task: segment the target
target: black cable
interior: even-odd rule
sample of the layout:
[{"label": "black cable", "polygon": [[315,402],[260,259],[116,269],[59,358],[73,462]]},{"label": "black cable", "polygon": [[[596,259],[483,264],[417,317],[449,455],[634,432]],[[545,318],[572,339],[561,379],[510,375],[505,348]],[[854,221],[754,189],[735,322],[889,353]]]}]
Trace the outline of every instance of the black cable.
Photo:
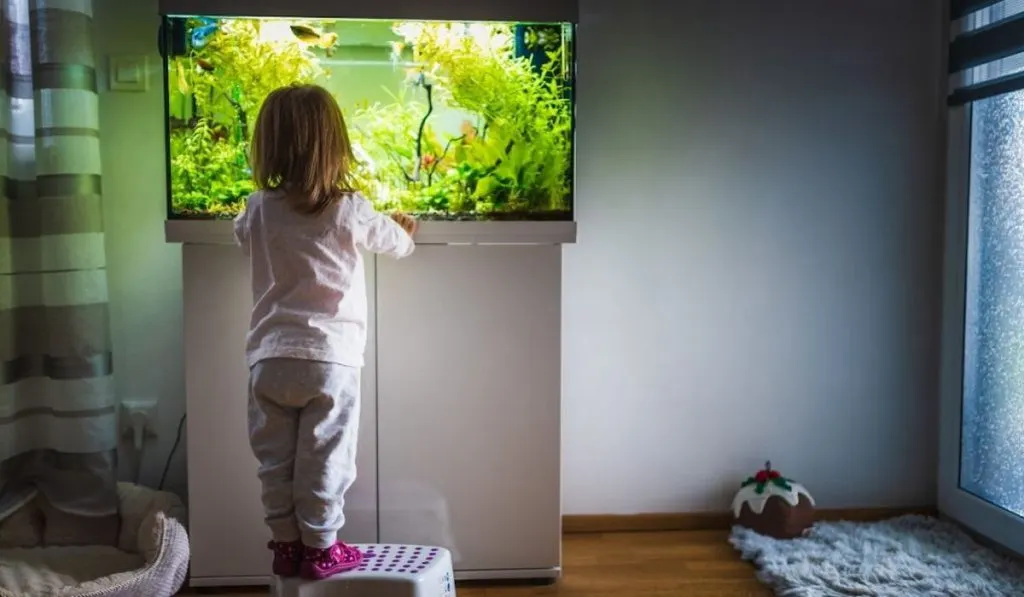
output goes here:
[{"label": "black cable", "polygon": [[182,436],[183,429],[185,424],[187,415],[183,415],[180,420],[177,429],[176,439],[168,455],[158,487],[159,490],[163,490],[170,467],[174,456],[179,446]]}]

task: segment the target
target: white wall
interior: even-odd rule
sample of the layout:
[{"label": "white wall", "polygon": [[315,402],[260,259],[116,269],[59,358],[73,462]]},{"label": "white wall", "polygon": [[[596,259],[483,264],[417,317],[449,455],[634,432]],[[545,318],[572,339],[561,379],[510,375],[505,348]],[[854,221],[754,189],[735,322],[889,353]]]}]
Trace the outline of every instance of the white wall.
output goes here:
[{"label": "white wall", "polygon": [[741,481],[767,459],[806,485],[824,507],[934,504],[941,199],[938,170],[941,151],[941,4],[925,0],[860,0],[856,2],[689,0],[669,16],[657,0],[582,0],[578,76],[578,245],[566,250],[564,274],[564,510],[569,513],[722,510]]},{"label": "white wall", "polygon": [[[164,243],[165,191],[163,96],[157,40],[158,17],[155,0],[95,0],[94,10],[97,57],[100,68],[100,122],[108,272],[117,387],[122,399],[155,398],[160,400],[158,438],[147,443],[140,481],[150,486],[158,483],[184,407],[184,382],[182,338],[181,246]],[[111,54],[148,55],[150,68],[148,92],[110,92],[107,82],[107,60]],[[184,494],[185,443],[183,439],[168,477],[168,488]],[[122,470],[126,479],[134,475],[135,463],[131,461],[131,450],[126,450]],[[244,397],[239,397],[240,408],[244,408]]]},{"label": "white wall", "polygon": [[[938,281],[940,262],[940,63],[942,10],[927,0],[868,0],[822,3],[805,0],[780,2],[691,0],[674,16],[658,0],[581,0],[579,55],[578,206],[581,242],[565,250],[564,506],[567,513],[723,510],[735,485],[767,458],[808,485],[825,507],[934,503]],[[180,247],[163,243],[164,189],[161,92],[156,47],[156,0],[95,0],[100,59],[111,53],[148,53],[152,67],[150,92],[102,93],[101,116],[111,295],[119,390],[126,396],[158,396],[162,402],[160,438],[149,447],[142,480],[156,484],[182,409]],[[172,467],[171,488],[183,488],[184,451]]]}]

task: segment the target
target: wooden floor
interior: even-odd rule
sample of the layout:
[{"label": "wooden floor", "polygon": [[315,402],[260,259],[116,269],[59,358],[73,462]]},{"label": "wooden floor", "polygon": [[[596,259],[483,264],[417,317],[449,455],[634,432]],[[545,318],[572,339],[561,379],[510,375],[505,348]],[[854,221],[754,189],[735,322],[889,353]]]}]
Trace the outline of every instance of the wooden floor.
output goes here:
[{"label": "wooden floor", "polygon": [[[564,542],[564,575],[556,584],[548,586],[500,586],[460,585],[457,589],[457,597],[529,597],[552,596],[575,597],[676,597],[683,595],[690,597],[770,597],[773,593],[755,581],[753,568],[740,560],[726,540],[727,531],[688,531],[680,532],[622,533],[567,535]],[[267,592],[251,591],[230,591],[232,597],[263,597]]]}]

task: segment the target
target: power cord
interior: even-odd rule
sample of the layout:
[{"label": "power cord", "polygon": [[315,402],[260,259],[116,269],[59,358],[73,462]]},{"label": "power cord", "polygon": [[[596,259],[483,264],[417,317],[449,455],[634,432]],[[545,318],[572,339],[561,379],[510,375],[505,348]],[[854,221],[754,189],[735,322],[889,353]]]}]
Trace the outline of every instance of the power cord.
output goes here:
[{"label": "power cord", "polygon": [[170,467],[174,456],[178,448],[182,438],[182,434],[186,420],[187,415],[182,415],[177,428],[176,439],[168,455],[160,480],[158,487],[159,490],[163,490]]},{"label": "power cord", "polygon": [[137,485],[140,483],[144,459],[145,448],[135,451],[135,458],[133,478],[133,482]]}]

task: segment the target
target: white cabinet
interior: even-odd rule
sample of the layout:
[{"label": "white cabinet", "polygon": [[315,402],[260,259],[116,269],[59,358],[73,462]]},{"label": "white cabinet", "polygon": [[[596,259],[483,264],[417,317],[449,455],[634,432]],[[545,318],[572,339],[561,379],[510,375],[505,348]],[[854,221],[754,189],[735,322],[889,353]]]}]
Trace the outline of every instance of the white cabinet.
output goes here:
[{"label": "white cabinet", "polygon": [[539,577],[555,575],[560,564],[560,434],[561,248],[557,246],[509,246],[420,246],[412,257],[399,261],[379,259],[377,283],[378,393],[378,457],[381,542],[439,542],[452,550],[459,577]]},{"label": "white cabinet", "polygon": [[[342,538],[354,542],[410,542],[442,545],[452,550],[459,578],[554,578],[560,572],[560,443],[561,247],[556,245],[456,246],[427,244],[406,260],[367,259],[370,325],[363,385],[357,480],[346,500],[347,521]],[[251,303],[246,257],[221,239],[230,235],[219,222],[207,226],[213,233],[183,245],[189,520],[192,549],[191,580],[192,586],[235,586],[267,584],[270,561],[255,462],[247,440],[247,371],[243,350]]]},{"label": "white cabinet", "polygon": [[[244,344],[252,302],[246,258],[233,246],[184,244],[183,249],[184,300],[189,528],[192,554],[190,574],[192,586],[234,586],[267,584],[272,553],[265,547],[270,535],[263,521],[257,465],[248,443],[247,420],[248,370],[245,363]],[[347,497],[344,539],[353,542],[373,542],[377,540],[376,407],[375,340],[371,329],[362,381],[365,399],[362,406],[357,465],[358,477]],[[368,267],[367,282],[372,297],[374,277],[372,267]]]}]

